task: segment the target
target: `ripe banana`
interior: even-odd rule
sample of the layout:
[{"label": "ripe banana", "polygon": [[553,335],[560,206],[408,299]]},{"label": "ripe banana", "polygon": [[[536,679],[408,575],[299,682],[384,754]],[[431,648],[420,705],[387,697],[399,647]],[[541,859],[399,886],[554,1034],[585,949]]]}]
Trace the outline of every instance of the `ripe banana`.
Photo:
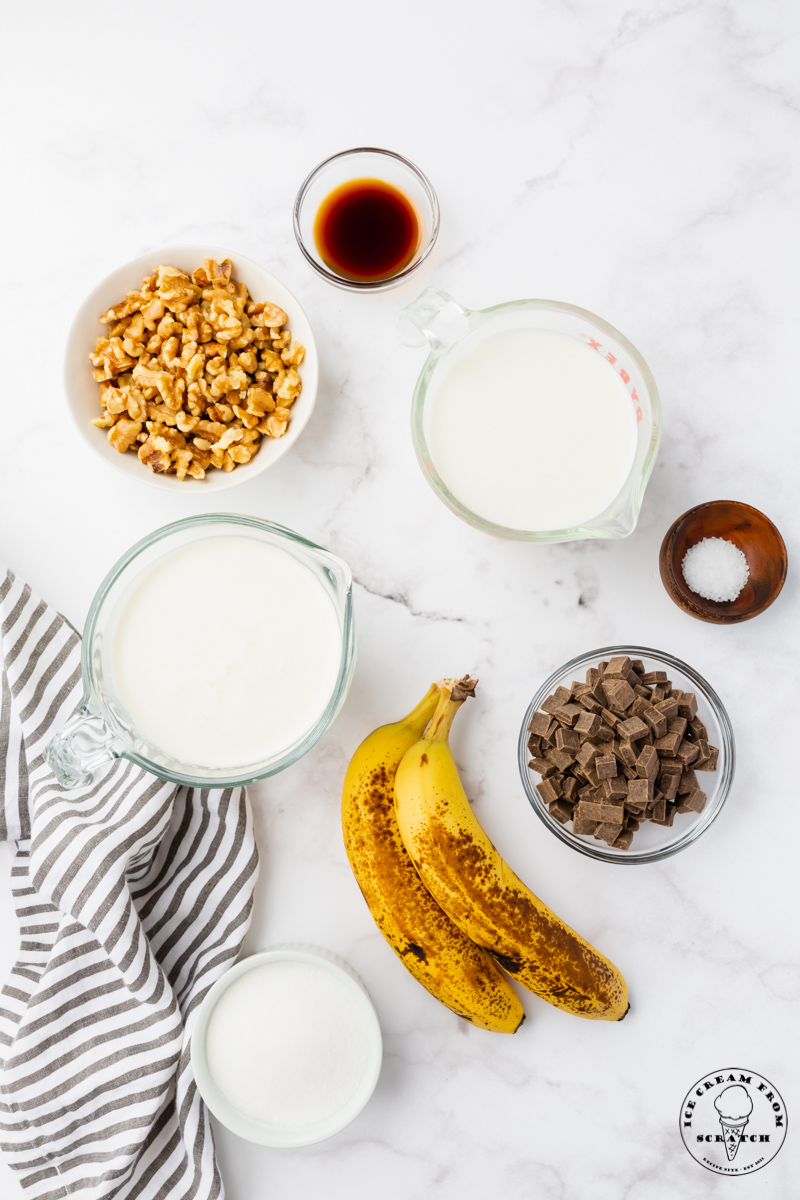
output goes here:
[{"label": "ripe banana", "polygon": [[447,741],[453,718],[466,697],[474,694],[475,681],[466,678],[445,688],[425,736],[406,752],[397,770],[395,782],[397,816],[401,835],[424,884],[452,920],[476,943],[490,951],[513,979],[553,1005],[587,1019],[620,1020],[628,1010],[627,988],[620,971],[545,906],[507,866],[475,818],[463,788]]},{"label": "ripe banana", "polygon": [[395,815],[393,787],[396,768],[405,752],[419,739],[436,706],[440,691],[435,684],[416,708],[402,720],[380,727],[367,737],[354,754],[345,777],[342,801],[342,822],[346,851],[354,874],[378,928],[413,976],[435,997],[462,1018],[490,1031],[514,1033],[525,1017],[519,998],[492,958],[465,936],[440,908],[423,885],[402,843]]}]

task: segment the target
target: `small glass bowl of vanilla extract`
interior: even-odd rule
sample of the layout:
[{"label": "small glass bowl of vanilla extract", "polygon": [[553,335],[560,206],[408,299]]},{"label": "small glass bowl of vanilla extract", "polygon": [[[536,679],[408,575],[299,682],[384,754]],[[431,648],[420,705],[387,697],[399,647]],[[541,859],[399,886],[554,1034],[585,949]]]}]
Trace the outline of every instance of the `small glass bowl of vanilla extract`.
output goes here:
[{"label": "small glass bowl of vanilla extract", "polygon": [[303,182],[294,205],[294,232],[301,250],[310,265],[328,282],[345,289],[357,291],[380,291],[395,287],[406,280],[430,254],[438,234],[439,212],[437,197],[428,179],[412,162],[391,151],[374,148],[359,148],[338,153],[319,164]]}]

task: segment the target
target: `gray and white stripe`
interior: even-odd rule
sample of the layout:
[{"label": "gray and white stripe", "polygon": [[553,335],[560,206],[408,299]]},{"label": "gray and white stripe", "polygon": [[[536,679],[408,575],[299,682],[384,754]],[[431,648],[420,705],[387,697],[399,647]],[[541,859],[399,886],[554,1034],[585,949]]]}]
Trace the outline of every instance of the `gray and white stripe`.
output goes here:
[{"label": "gray and white stripe", "polygon": [[31,1200],[78,1197],[82,1200],[211,1200],[222,1195],[208,1115],[194,1084],[188,1055],[193,1017],[207,990],[236,958],[249,922],[258,861],[245,791],[176,788],[120,759],[92,786],[68,790],[58,787],[42,756],[51,734],[71,716],[81,701],[80,640],[69,624],[0,566],[0,836],[16,844],[11,879],[21,938],[18,958],[0,997],[0,1147]]}]

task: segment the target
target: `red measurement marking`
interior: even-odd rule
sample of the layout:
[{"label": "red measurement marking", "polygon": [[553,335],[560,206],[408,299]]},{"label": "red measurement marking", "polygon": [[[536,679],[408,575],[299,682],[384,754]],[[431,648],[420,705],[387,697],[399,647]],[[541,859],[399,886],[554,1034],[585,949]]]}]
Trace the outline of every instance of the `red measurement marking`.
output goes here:
[{"label": "red measurement marking", "polygon": [[[636,418],[637,422],[643,421],[643,415],[638,396],[634,385],[631,389],[631,399],[637,405],[636,410]],[[626,385],[630,383],[630,376],[626,370],[619,366],[618,370],[620,377]],[[602,344],[589,336],[588,341],[589,346],[599,352],[602,348]],[[615,356],[609,351],[605,356],[607,361],[612,365],[616,364],[617,360]],[[582,333],[581,337],[588,336]]]}]

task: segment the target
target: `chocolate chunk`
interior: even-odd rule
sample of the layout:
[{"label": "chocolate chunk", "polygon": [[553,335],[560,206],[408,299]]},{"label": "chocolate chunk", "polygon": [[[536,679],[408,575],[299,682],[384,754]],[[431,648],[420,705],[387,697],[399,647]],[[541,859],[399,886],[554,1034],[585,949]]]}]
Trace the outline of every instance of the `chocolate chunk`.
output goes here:
[{"label": "chocolate chunk", "polygon": [[666,699],[668,689],[662,685],[654,685],[651,690],[651,702],[655,704]]},{"label": "chocolate chunk", "polygon": [[649,699],[643,698],[637,693],[629,711],[629,717],[641,717],[643,712],[650,707],[649,703]]},{"label": "chocolate chunk", "polygon": [[538,757],[534,757],[529,761],[528,766],[545,779],[549,778],[557,773],[557,766],[547,759]]},{"label": "chocolate chunk", "polygon": [[602,802],[581,801],[575,810],[577,815],[592,820],[622,825],[624,818],[624,807],[620,805],[614,805]]},{"label": "chocolate chunk", "polygon": [[634,767],[638,756],[638,749],[627,741],[620,741],[618,748],[618,756],[623,763],[628,766]]},{"label": "chocolate chunk", "polygon": [[562,727],[557,729],[555,735],[555,743],[557,749],[570,751],[574,755],[580,749],[581,741],[579,734],[572,729]]},{"label": "chocolate chunk", "polygon": [[681,803],[677,807],[678,811],[685,812],[694,812],[698,813],[702,812],[707,801],[707,795],[702,791],[697,789],[688,796],[683,798]]},{"label": "chocolate chunk", "polygon": [[687,721],[691,720],[697,715],[697,704],[696,695],[691,692],[684,692],[681,700],[679,703],[679,712],[681,716],[687,719]]},{"label": "chocolate chunk", "polygon": [[573,703],[568,703],[563,705],[554,711],[553,715],[560,724],[568,726],[572,726],[581,714],[584,709]]},{"label": "chocolate chunk", "polygon": [[696,745],[686,740],[682,740],[675,756],[687,767],[699,757],[699,750]]},{"label": "chocolate chunk", "polygon": [[600,753],[598,747],[592,742],[586,740],[581,746],[576,756],[576,760],[579,765],[584,768],[589,768]]},{"label": "chocolate chunk", "polygon": [[639,659],[633,660],[631,665],[633,670],[640,676],[643,676],[645,672],[645,666],[643,660]]},{"label": "chocolate chunk", "polygon": [[571,776],[566,776],[562,782],[562,791],[563,797],[566,801],[573,802],[577,800],[577,782],[575,778]]},{"label": "chocolate chunk", "polygon": [[618,715],[605,708],[601,708],[599,715],[606,725],[613,729],[615,729],[619,719]]},{"label": "chocolate chunk", "polygon": [[662,755],[671,757],[676,755],[682,740],[680,733],[667,733],[662,737],[657,739],[655,743],[656,750]]},{"label": "chocolate chunk", "polygon": [[606,679],[610,677],[627,678],[628,673],[631,668],[631,659],[627,656],[621,656],[610,659],[604,675]]},{"label": "chocolate chunk", "polygon": [[564,772],[571,766],[574,761],[574,757],[569,751],[560,749],[554,747],[545,751],[545,758],[555,765],[559,771]]},{"label": "chocolate chunk", "polygon": [[535,712],[532,716],[529,722],[528,729],[530,733],[544,738],[548,737],[555,724],[552,719],[547,713],[541,712]]},{"label": "chocolate chunk", "polygon": [[590,693],[586,693],[578,699],[578,703],[586,710],[590,712],[598,713],[601,711],[602,707],[601,703]]},{"label": "chocolate chunk", "polygon": [[639,776],[646,779],[655,779],[658,771],[658,765],[659,761],[656,749],[652,746],[645,746],[640,753],[636,761],[636,771]]},{"label": "chocolate chunk", "polygon": [[651,818],[654,824],[671,827],[673,823],[676,811],[676,806],[670,803],[665,803],[665,807],[664,816],[660,818],[655,816]]},{"label": "chocolate chunk", "polygon": [[606,778],[602,780],[602,792],[606,800],[623,799],[627,797],[628,793],[628,781],[617,776],[613,778]]},{"label": "chocolate chunk", "polygon": [[598,826],[599,822],[585,817],[581,816],[576,812],[573,818],[573,832],[578,835],[593,835]]},{"label": "chocolate chunk", "polygon": [[716,771],[717,769],[719,750],[715,747],[709,745],[709,755],[708,759],[702,762],[694,762],[695,770],[708,771]]},{"label": "chocolate chunk", "polygon": [[698,788],[699,786],[695,772],[692,768],[687,768],[683,773],[680,780],[678,790],[678,795],[687,795]]},{"label": "chocolate chunk", "polygon": [[678,732],[682,739],[685,735],[688,724],[687,720],[682,717],[678,717],[668,720],[667,727],[667,733],[673,733]]},{"label": "chocolate chunk", "polygon": [[641,677],[642,683],[650,685],[655,685],[666,682],[668,679],[666,672],[662,670],[657,670],[655,671],[647,672],[643,673]]},{"label": "chocolate chunk", "polygon": [[602,723],[595,737],[595,741],[604,743],[614,740],[614,731],[610,727],[603,723]]},{"label": "chocolate chunk", "polygon": [[[651,690],[647,687],[638,683],[632,686],[637,698],[649,702],[651,698]],[[634,704],[634,708],[631,710],[634,715],[638,715],[635,711],[635,701]]]},{"label": "chocolate chunk", "polygon": [[659,786],[666,798],[670,800],[674,799],[677,794],[680,781],[680,775],[670,774],[664,775],[663,771],[658,780]]},{"label": "chocolate chunk", "polygon": [[635,695],[629,683],[623,679],[611,679],[605,678],[603,686],[609,707],[616,712],[625,712],[635,700]]},{"label": "chocolate chunk", "polygon": [[667,808],[667,800],[665,796],[659,793],[659,797],[654,803],[649,814],[649,819],[658,823],[662,823],[665,817]]},{"label": "chocolate chunk", "polygon": [[588,738],[594,737],[600,728],[602,723],[599,717],[595,713],[585,712],[576,720],[574,731],[579,735],[584,735]]},{"label": "chocolate chunk", "polygon": [[633,837],[634,830],[631,828],[623,830],[611,844],[616,848],[624,850],[629,850]]},{"label": "chocolate chunk", "polygon": [[594,835],[597,839],[606,841],[611,846],[620,834],[620,826],[609,823],[601,823],[597,828]]},{"label": "chocolate chunk", "polygon": [[565,825],[572,819],[573,813],[572,807],[561,800],[557,800],[548,806],[548,810],[553,817],[560,823]]},{"label": "chocolate chunk", "polygon": [[665,735],[667,731],[667,718],[660,712],[654,706],[650,705],[640,714],[642,718],[650,727],[656,737],[661,737]]},{"label": "chocolate chunk", "polygon": [[617,761],[614,754],[604,754],[595,759],[594,768],[598,776],[601,780],[614,778],[617,774]]},{"label": "chocolate chunk", "polygon": [[662,757],[660,760],[660,769],[662,773],[672,773],[680,776],[684,770],[684,766],[682,762],[676,758]]},{"label": "chocolate chunk", "polygon": [[528,739],[527,744],[527,748],[534,756],[538,755],[542,745],[542,741],[541,737],[531,734]]},{"label": "chocolate chunk", "polygon": [[708,733],[706,725],[698,718],[696,717],[689,721],[689,727],[696,740],[707,739],[708,737]]},{"label": "chocolate chunk", "polygon": [[550,804],[561,796],[562,792],[561,784],[557,776],[545,779],[536,785],[536,789],[544,802]]},{"label": "chocolate chunk", "polygon": [[638,778],[631,781],[628,786],[627,804],[631,807],[642,809],[646,808],[654,796],[655,790],[653,778]]},{"label": "chocolate chunk", "polygon": [[626,741],[631,742],[636,740],[646,735],[648,731],[648,727],[638,716],[632,716],[617,725],[617,734]]},{"label": "chocolate chunk", "polygon": [[635,768],[632,767],[623,762],[620,762],[619,767],[622,773],[628,781],[637,778],[637,774]]},{"label": "chocolate chunk", "polygon": [[670,699],[665,699],[656,703],[655,707],[668,721],[680,715],[677,701]]}]

